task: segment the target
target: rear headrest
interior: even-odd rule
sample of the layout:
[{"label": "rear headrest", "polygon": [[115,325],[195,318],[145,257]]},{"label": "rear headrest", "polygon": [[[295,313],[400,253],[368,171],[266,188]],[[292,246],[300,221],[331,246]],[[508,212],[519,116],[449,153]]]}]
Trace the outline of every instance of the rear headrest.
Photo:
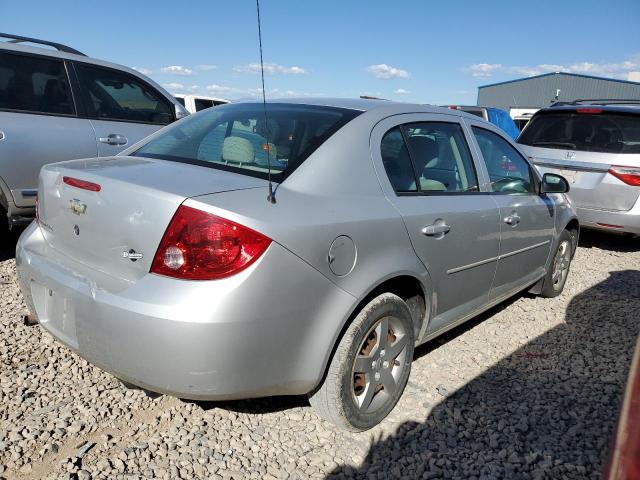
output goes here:
[{"label": "rear headrest", "polygon": [[240,163],[253,163],[255,158],[255,153],[254,148],[250,141],[241,137],[231,136],[224,139],[222,154],[222,160],[229,162]]},{"label": "rear headrest", "polygon": [[418,136],[414,136],[408,138],[416,165],[416,171],[421,172],[430,160],[438,157],[438,147],[435,141],[428,137]]}]

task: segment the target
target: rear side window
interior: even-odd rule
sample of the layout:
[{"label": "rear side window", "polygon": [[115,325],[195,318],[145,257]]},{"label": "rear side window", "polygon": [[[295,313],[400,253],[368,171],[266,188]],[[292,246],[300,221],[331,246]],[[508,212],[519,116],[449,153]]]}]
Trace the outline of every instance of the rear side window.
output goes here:
[{"label": "rear side window", "polygon": [[534,192],[534,186],[532,174],[528,163],[511,144],[495,133],[478,127],[472,127],[476,139],[488,171],[491,183],[492,191],[511,194],[525,194]]},{"label": "rear side window", "polygon": [[66,70],[62,61],[50,59],[4,53],[0,53],[0,109],[12,110],[59,115],[75,115],[75,110],[73,103]]},{"label": "rear side window", "polygon": [[581,113],[577,110],[555,111],[549,111],[535,115],[520,136],[518,142],[525,145],[560,149],[607,153],[629,153],[636,154],[640,153],[640,115],[604,111],[600,109],[584,108],[590,113]]},{"label": "rear side window", "polygon": [[408,150],[399,127],[395,127],[387,132],[384,136],[381,143],[381,154],[384,166],[391,184],[396,192],[417,192],[417,186],[415,174],[410,159]]},{"label": "rear side window", "polygon": [[185,102],[184,98],[180,97],[174,97],[178,103],[179,103],[183,106],[185,106]]},{"label": "rear side window", "polygon": [[195,100],[195,105],[196,111],[200,111],[204,109],[209,108],[214,106],[214,102],[212,100],[197,98]]},{"label": "rear side window", "polygon": [[362,112],[342,108],[288,104],[268,104],[266,121],[262,104],[245,103],[223,105],[185,119],[153,139],[136,151],[134,155],[196,164],[245,174],[267,179],[270,164],[274,181],[281,181],[337,131]]},{"label": "rear side window", "polygon": [[394,128],[386,133],[381,144],[381,152],[384,165],[390,180],[396,192],[455,193],[478,191],[477,177],[470,152],[460,124],[439,122],[425,122],[423,123],[414,123]]},{"label": "rear side window", "polygon": [[172,122],[174,118],[172,106],[158,91],[131,75],[113,70],[98,68],[78,63],[76,66],[85,98],[85,102],[92,117],[104,120],[115,120],[156,124],[164,125]]}]

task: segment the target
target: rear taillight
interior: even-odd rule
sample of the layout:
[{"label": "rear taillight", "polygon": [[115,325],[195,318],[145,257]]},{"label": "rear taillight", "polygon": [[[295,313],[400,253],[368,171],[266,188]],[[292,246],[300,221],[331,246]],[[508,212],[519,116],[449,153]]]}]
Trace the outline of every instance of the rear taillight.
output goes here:
[{"label": "rear taillight", "polygon": [[78,188],[95,192],[101,191],[101,187],[99,184],[79,179],[73,177],[63,176],[63,182],[68,185]]},{"label": "rear taillight", "polygon": [[636,186],[640,186],[640,168],[636,167],[615,166],[611,166],[608,172],[625,183],[629,185]]},{"label": "rear taillight", "polygon": [[265,251],[271,243],[271,239],[255,231],[233,222],[200,210],[185,206],[180,206],[171,221],[160,243],[151,267],[151,273],[189,280],[211,280],[223,278],[236,274],[255,262]]}]

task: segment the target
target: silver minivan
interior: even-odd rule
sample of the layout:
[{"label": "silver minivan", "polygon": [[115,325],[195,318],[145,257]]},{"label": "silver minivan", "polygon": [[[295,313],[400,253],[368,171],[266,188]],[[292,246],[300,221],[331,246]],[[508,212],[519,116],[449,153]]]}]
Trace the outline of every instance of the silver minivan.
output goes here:
[{"label": "silver minivan", "polygon": [[570,103],[539,110],[533,117],[517,141],[542,174],[553,173],[563,175],[570,183],[569,197],[575,205],[582,226],[612,232],[640,235],[640,102],[631,100],[579,100]]},{"label": "silver minivan", "polygon": [[[7,215],[10,227],[30,222],[35,213],[38,172],[43,165],[65,160],[101,156],[111,156],[188,113],[168,92],[151,80],[133,69],[91,58],[70,47],[52,42],[14,35],[0,34],[9,41],[0,42],[0,217]],[[0,218],[0,228],[5,228],[6,222]]]}]

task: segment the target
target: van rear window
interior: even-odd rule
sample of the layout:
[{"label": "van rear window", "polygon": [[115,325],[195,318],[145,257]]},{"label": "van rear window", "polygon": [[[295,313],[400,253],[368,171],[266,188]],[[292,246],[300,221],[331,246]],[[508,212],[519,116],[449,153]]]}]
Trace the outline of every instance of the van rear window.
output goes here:
[{"label": "van rear window", "polygon": [[281,181],[295,169],[332,135],[362,112],[354,110],[332,107],[291,104],[267,104],[266,120],[262,103],[237,103],[204,110],[164,129],[162,134],[152,139],[136,151],[133,155],[196,164],[245,174],[261,178],[268,178],[269,164],[274,181]]},{"label": "van rear window", "polygon": [[580,113],[574,110],[554,111],[547,111],[536,114],[526,127],[518,139],[518,143],[531,146],[570,150],[607,153],[625,153],[636,154],[640,153],[640,115],[606,111],[596,112],[600,109],[587,109],[590,113]]}]

